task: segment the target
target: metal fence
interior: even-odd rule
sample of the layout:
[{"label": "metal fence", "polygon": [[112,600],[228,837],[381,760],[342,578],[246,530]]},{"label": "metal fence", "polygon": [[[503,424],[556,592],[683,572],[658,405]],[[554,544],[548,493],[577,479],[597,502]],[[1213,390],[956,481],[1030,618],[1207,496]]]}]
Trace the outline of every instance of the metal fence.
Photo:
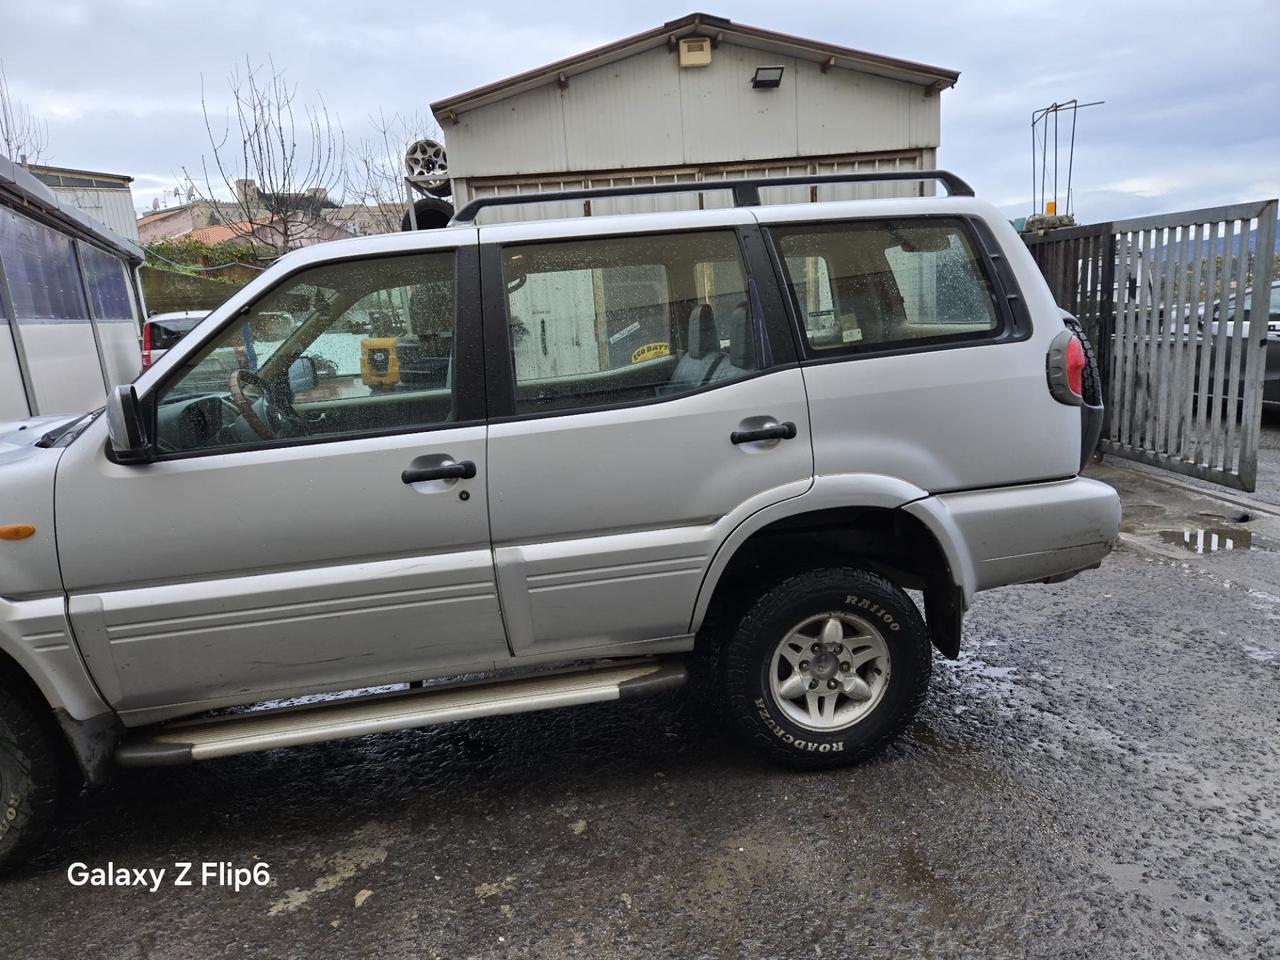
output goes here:
[{"label": "metal fence", "polygon": [[1026,243],[1050,286],[1059,305],[1080,320],[1091,343],[1097,346],[1100,370],[1104,384],[1109,382],[1111,353],[1104,348],[1114,333],[1115,265],[1115,237],[1110,223],[1056,229],[1044,234],[1025,236]]},{"label": "metal fence", "polygon": [[[1244,490],[1255,489],[1264,372],[1266,363],[1266,314],[1275,257],[1277,201],[1271,200],[1051,231],[1026,240],[1060,304],[1080,316],[1098,349],[1108,410],[1101,446],[1104,451]],[[1246,317],[1246,295],[1257,290],[1260,306],[1252,325]]]}]

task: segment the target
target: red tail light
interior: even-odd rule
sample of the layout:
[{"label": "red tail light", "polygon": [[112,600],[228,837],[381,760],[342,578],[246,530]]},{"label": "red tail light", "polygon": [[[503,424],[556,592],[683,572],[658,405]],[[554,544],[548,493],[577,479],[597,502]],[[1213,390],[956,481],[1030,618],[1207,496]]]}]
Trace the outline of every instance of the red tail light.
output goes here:
[{"label": "red tail light", "polygon": [[1067,344],[1066,357],[1066,375],[1067,385],[1071,392],[1077,396],[1083,397],[1083,373],[1086,362],[1084,350],[1079,338],[1073,335]]},{"label": "red tail light", "polygon": [[151,352],[152,348],[152,325],[144,322],[142,344],[142,370],[147,370],[150,366],[152,362]]},{"label": "red tail light", "polygon": [[1054,399],[1068,406],[1081,406],[1083,402],[1083,391],[1084,369],[1087,360],[1083,346],[1077,336],[1069,330],[1063,330],[1053,338],[1046,361],[1048,385]]}]

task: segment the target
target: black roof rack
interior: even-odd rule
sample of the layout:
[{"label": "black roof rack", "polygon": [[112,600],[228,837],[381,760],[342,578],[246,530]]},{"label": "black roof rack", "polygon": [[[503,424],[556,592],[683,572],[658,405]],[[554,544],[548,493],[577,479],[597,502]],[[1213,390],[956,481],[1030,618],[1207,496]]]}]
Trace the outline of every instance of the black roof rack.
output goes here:
[{"label": "black roof rack", "polygon": [[936,181],[942,183],[950,196],[975,196],[972,187],[956,175],[943,170],[900,170],[870,173],[840,173],[783,177],[764,177],[711,181],[688,181],[535,193],[487,196],[475,198],[454,214],[451,223],[472,223],[480,211],[489,207],[578,200],[610,197],[716,191],[732,191],[735,207],[760,206],[759,188],[764,187],[895,181]]}]

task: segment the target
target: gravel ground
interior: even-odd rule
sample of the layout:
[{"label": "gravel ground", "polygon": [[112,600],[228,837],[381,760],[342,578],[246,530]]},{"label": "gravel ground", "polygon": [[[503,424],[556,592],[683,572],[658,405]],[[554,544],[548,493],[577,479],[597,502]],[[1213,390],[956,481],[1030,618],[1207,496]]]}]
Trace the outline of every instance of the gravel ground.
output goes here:
[{"label": "gravel ground", "polygon": [[[648,701],[497,719],[169,769],[134,772],[78,801],[49,850],[23,874],[0,885],[0,953],[13,957],[663,957],[1252,957],[1280,955],[1275,879],[1280,873],[1280,600],[1124,545],[1102,568],[1060,585],[1009,588],[981,595],[967,623],[965,657],[938,664],[931,698],[906,737],[879,760],[847,771],[800,775],[767,767],[678,694]],[[272,885],[242,889],[171,886],[174,861],[266,862]],[[75,862],[170,869],[160,890],[72,887],[66,868]]]}]

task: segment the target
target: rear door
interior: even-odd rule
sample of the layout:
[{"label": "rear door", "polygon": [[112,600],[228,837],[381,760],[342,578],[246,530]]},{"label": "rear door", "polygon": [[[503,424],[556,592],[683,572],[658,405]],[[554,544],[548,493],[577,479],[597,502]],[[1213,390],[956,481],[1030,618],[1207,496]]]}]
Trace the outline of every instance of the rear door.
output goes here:
[{"label": "rear door", "polygon": [[1048,340],[1062,328],[1056,312],[1035,337],[1028,304],[1014,277],[1014,267],[998,243],[1021,244],[1009,228],[998,238],[985,220],[962,209],[913,214],[905,203],[881,208],[881,216],[866,216],[864,202],[818,204],[797,223],[795,207],[759,207],[756,212],[792,297],[814,428],[816,472],[820,475],[876,474],[897,478],[932,493],[1069,477],[1079,470],[1080,410],[1055,401],[1046,386],[1045,361]]},{"label": "rear door", "polygon": [[807,489],[812,479],[812,458],[804,388],[772,271],[752,271],[763,251],[749,213],[733,210],[704,215],[572,222],[574,236],[556,235],[562,227],[534,223],[481,227],[490,413],[489,464],[490,521],[509,641],[516,656],[598,652],[668,637],[678,647],[688,634],[696,594],[712,554],[733,527],[752,512]]},{"label": "rear door", "polygon": [[[153,463],[116,465],[106,455],[104,417],[72,445],[60,463],[57,484],[59,550],[74,628],[96,682],[114,705],[123,711],[178,712],[226,702],[246,702],[290,691],[351,687],[466,668],[485,669],[507,656],[489,545],[476,249],[454,233],[420,237],[421,250],[315,264],[283,279],[248,306],[152,389],[158,401]],[[370,339],[391,340],[408,357],[428,339],[443,354],[417,379],[369,382],[360,363]],[[283,423],[257,401],[256,413],[277,435],[257,435],[229,389],[228,371],[253,373],[279,396],[287,392],[298,417]],[[470,477],[413,480],[403,472],[469,463]],[[254,381],[240,381],[243,396]]]}]

